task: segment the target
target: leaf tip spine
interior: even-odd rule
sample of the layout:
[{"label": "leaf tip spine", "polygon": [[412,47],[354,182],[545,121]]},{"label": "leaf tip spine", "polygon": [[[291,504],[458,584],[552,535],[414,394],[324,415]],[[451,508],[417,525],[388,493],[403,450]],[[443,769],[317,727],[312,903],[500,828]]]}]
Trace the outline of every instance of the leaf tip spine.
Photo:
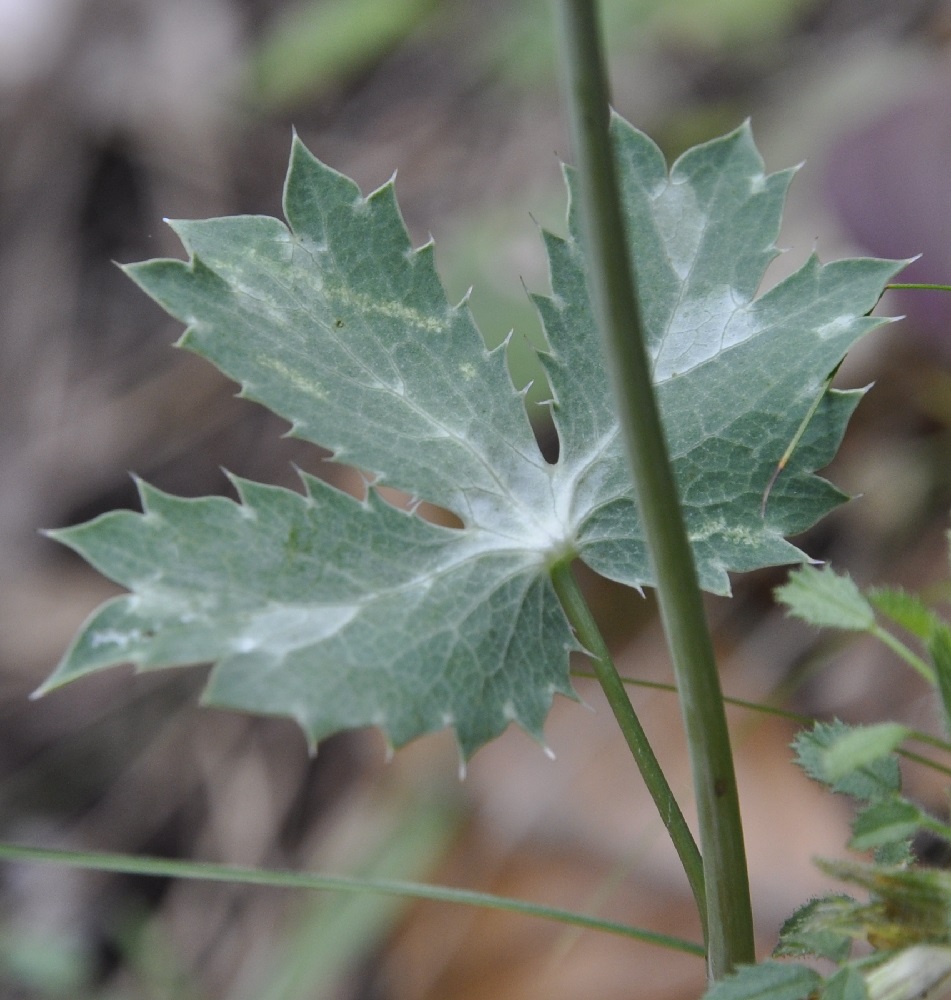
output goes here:
[{"label": "leaf tip spine", "polygon": [[509,347],[515,333],[514,328],[509,330],[507,334],[502,339],[495,347],[487,350],[485,355],[488,357],[492,357],[499,354],[504,354]]},{"label": "leaf tip spine", "polygon": [[143,513],[148,513],[149,504],[148,502],[150,497],[155,495],[157,491],[152,487],[140,476],[134,472],[130,472],[129,475],[132,480],[143,509]]},{"label": "leaf tip spine", "polygon": [[57,686],[54,682],[53,677],[50,677],[28,695],[28,701],[36,701],[43,697]]}]

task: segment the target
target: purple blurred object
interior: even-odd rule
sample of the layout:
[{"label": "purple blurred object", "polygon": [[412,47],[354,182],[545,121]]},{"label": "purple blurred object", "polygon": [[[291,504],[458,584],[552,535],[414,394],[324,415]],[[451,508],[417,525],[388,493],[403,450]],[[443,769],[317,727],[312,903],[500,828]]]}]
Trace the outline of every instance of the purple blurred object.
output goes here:
[{"label": "purple blurred object", "polygon": [[[923,255],[898,276],[899,281],[951,284],[951,75],[945,72],[926,90],[858,130],[847,134],[834,146],[826,162],[826,183],[830,201],[847,234],[876,256],[895,258]],[[896,310],[909,318],[908,335],[923,337],[929,347],[951,360],[951,292],[915,291],[892,293],[900,297]]]}]

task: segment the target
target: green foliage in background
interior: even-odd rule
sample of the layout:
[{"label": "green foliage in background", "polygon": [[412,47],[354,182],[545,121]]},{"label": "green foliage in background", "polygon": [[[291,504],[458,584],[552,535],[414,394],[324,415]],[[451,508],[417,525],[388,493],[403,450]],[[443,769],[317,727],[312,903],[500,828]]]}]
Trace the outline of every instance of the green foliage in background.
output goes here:
[{"label": "green foliage in background", "polygon": [[308,0],[283,12],[276,20],[249,60],[249,89],[252,100],[261,105],[278,109],[312,97],[330,86],[345,82],[361,71],[371,66],[422,24],[433,11],[435,0]]},{"label": "green foliage in background", "polygon": [[[941,1000],[951,995],[951,878],[947,871],[918,865],[912,846],[916,838],[924,834],[951,846],[951,827],[902,795],[899,753],[931,767],[936,763],[902,749],[907,742],[919,741],[951,753],[949,744],[894,722],[854,727],[835,720],[799,733],[794,743],[798,763],[808,775],[834,792],[851,797],[857,805],[849,848],[873,854],[873,861],[820,860],[822,871],[864,894],[864,899],[836,893],[807,901],[785,923],[774,955],[781,958],[815,957],[836,963],[836,971],[823,980],[813,969],[793,961],[745,967],[709,991],[706,1000],[736,1000],[756,996],[794,1000]],[[931,682],[948,727],[948,711],[940,679],[948,626],[917,596],[885,587],[863,593],[848,576],[806,565],[794,571],[776,595],[792,615],[814,625],[871,633]],[[912,636],[920,650],[910,648],[890,630],[896,626]],[[860,941],[865,950],[853,950]]]}]

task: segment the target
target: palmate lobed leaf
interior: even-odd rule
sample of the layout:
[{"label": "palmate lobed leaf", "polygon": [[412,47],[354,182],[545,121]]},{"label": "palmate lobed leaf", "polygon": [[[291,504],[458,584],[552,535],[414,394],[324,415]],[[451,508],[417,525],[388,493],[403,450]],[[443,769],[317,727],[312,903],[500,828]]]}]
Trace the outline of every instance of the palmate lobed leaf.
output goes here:
[{"label": "palmate lobed leaf", "polygon": [[[546,234],[554,295],[536,298],[550,346],[545,358],[560,441],[559,461],[550,465],[542,456],[500,350],[487,352],[465,304],[448,304],[434,268],[432,246],[412,250],[389,184],[364,199],[351,181],[317,161],[295,137],[283,201],[289,226],[266,216],[172,223],[191,258],[131,265],[129,275],[188,328],[179,343],[210,359],[254,398],[291,422],[290,434],[323,445],[373,479],[453,511],[464,527],[444,529],[386,505],[371,486],[362,502],[304,476],[305,495],[237,480],[240,503],[220,498],[183,501],[142,485],[143,515],[122,511],[52,534],[132,592],[95,613],[44,688],[125,661],[146,669],[211,660],[217,664],[204,698],[209,703],[296,718],[312,743],[340,728],[378,724],[397,747],[425,732],[452,725],[465,758],[514,721],[538,739],[554,693],[571,694],[567,655],[576,644],[548,579],[552,564],[579,557],[607,577],[638,587],[653,583],[587,293],[574,206],[566,240]],[[900,263],[863,259],[820,265],[817,258],[759,299],[754,296],[771,259],[791,171],[767,176],[747,126],[688,152],[669,170],[649,138],[615,117],[613,129],[657,389],[702,586],[727,594],[729,572],[803,559],[783,535],[804,529],[844,498],[811,472],[831,460],[860,392],[829,392],[761,513],[764,485],[825,378],[856,339],[883,321],[867,316]]]}]

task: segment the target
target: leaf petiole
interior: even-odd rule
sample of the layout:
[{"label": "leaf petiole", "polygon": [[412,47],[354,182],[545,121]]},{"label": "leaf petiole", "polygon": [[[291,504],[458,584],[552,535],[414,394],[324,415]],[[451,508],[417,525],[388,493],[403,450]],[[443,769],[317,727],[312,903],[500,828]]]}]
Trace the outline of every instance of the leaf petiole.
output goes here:
[{"label": "leaf petiole", "polygon": [[702,859],[696,843],[638,718],[603,637],[572,573],[569,562],[555,564],[551,572],[552,582],[567,617],[580,641],[591,657],[596,677],[603,690],[650,794],[666,827],[683,866],[696,902],[706,938],[707,907]]},{"label": "leaf petiole", "polygon": [[870,634],[887,646],[901,659],[931,685],[936,684],[935,672],[922,658],[917,655],[895,636],[876,623],[868,630]]}]

